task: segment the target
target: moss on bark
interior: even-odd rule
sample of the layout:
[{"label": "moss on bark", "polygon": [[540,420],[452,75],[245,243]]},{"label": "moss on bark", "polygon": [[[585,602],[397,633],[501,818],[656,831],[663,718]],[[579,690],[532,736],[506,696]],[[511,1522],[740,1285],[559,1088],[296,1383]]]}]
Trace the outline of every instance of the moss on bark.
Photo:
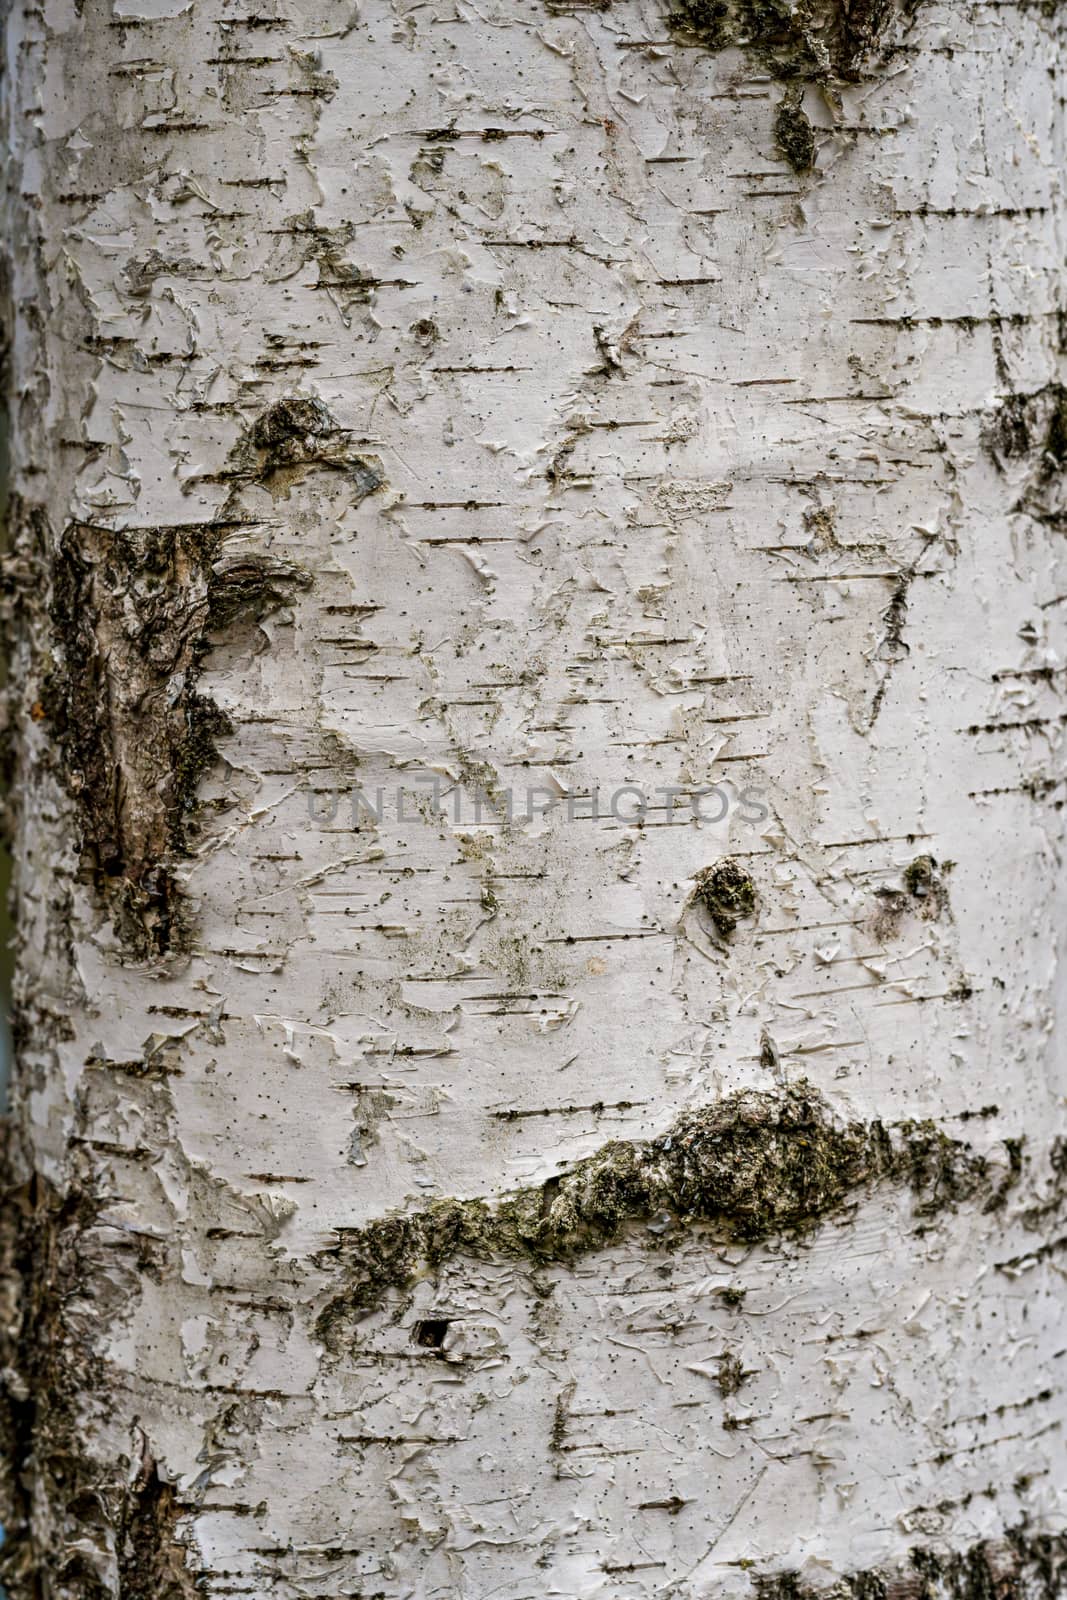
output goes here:
[{"label": "moss on bark", "polygon": [[455,1257],[524,1259],[533,1264],[570,1261],[617,1241],[627,1226],[662,1217],[675,1225],[708,1224],[721,1239],[746,1243],[808,1231],[860,1189],[881,1180],[905,1184],[916,1193],[922,1215],[998,1189],[985,1158],[966,1143],[949,1137],[930,1122],[909,1122],[890,1129],[880,1123],[840,1122],[816,1089],[804,1080],[779,1092],[741,1091],[708,1108],[684,1113],[663,1134],[648,1140],[611,1142],[561,1176],[495,1200],[442,1198],[409,1212],[393,1212],[360,1229],[344,1230],[335,1252],[348,1281],[318,1317],[318,1334],[334,1347],[348,1322],[373,1308],[389,1288],[411,1286],[420,1275]]}]

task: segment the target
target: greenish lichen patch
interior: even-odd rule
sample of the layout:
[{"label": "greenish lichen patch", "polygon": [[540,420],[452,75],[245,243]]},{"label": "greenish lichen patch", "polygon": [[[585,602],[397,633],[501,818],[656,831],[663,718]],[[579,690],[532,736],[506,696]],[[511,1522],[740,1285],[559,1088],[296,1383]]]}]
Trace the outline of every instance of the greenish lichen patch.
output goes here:
[{"label": "greenish lichen patch", "polygon": [[809,172],[815,164],[815,140],[812,126],[803,108],[801,90],[796,86],[790,86],[777,108],[775,118],[775,135],[778,146],[793,169],[800,174]]},{"label": "greenish lichen patch", "polygon": [[713,1291],[721,1300],[724,1305],[733,1310],[740,1309],[743,1305],[747,1293],[746,1289],[733,1286],[727,1286]]},{"label": "greenish lichen patch", "polygon": [[309,582],[306,573],[284,562],[228,547],[226,526],[195,524],[117,529],[74,522],[64,532],[52,566],[51,618],[56,661],[45,703],[63,750],[63,772],[80,814],[83,867],[110,913],[122,950],[139,960],[163,957],[182,949],[189,936],[187,912],[172,869],[175,858],[188,853],[195,835],[197,786],[217,758],[217,740],[230,730],[226,715],[196,688],[212,636],[231,633],[244,619],[257,622]]},{"label": "greenish lichen patch", "polygon": [[705,1109],[684,1113],[665,1133],[648,1140],[611,1142],[561,1176],[493,1200],[441,1198],[412,1211],[390,1213],[362,1228],[343,1231],[333,1255],[343,1266],[348,1283],[319,1316],[318,1333],[333,1348],[343,1339],[345,1326],[374,1307],[390,1287],[404,1288],[453,1257],[524,1260],[532,1264],[570,1261],[617,1241],[628,1227],[657,1220],[657,1231],[639,1235],[649,1247],[663,1241],[662,1221],[673,1227],[707,1223],[720,1239],[753,1243],[779,1234],[801,1234],[838,1209],[855,1191],[881,1180],[905,1184],[919,1196],[923,1215],[959,1203],[996,1187],[986,1157],[925,1121],[889,1129],[880,1123],[840,1122],[815,1087],[803,1081],[781,1091],[740,1091]]},{"label": "greenish lichen patch", "polygon": [[740,921],[751,919],[755,914],[758,902],[755,886],[747,872],[733,858],[724,858],[710,867],[703,869],[695,875],[695,898],[704,909],[721,939],[728,942]]},{"label": "greenish lichen patch", "polygon": [[739,1357],[734,1352],[726,1352],[719,1359],[716,1380],[721,1395],[725,1398],[729,1398],[741,1388],[748,1376]]},{"label": "greenish lichen patch", "polygon": [[919,903],[921,914],[928,920],[938,917],[947,902],[947,894],[941,878],[936,860],[928,853],[916,858],[906,866],[902,874],[905,890],[914,902]]},{"label": "greenish lichen patch", "polygon": [[962,1551],[916,1546],[898,1566],[858,1571],[844,1575],[832,1587],[808,1585],[796,1571],[752,1575],[757,1600],[811,1600],[832,1595],[833,1600],[936,1600],[1059,1600],[1067,1590],[1067,1533],[1038,1533],[1023,1526],[1009,1530],[998,1540],[984,1540]]},{"label": "greenish lichen patch", "polygon": [[826,83],[856,79],[881,40],[895,8],[894,0],[768,0],[678,0],[668,15],[668,23],[682,38],[716,52],[732,45],[745,49],[776,77]]},{"label": "greenish lichen patch", "polygon": [[906,916],[915,914],[924,921],[937,921],[948,910],[948,894],[944,878],[952,869],[952,862],[946,862],[940,865],[932,855],[922,854],[906,865],[901,874],[902,887],[882,886],[875,891],[878,901],[878,909],[874,919],[873,931],[877,937],[884,939],[895,935]]}]

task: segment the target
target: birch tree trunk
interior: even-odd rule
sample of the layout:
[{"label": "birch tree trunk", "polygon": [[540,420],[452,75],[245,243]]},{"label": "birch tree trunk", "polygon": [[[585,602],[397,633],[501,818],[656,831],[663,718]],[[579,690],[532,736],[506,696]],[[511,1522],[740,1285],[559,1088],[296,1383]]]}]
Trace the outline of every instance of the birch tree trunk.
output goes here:
[{"label": "birch tree trunk", "polygon": [[676,0],[293,0],[48,0],[11,7],[6,29],[7,245],[13,492],[5,591],[13,665],[8,718],[19,943],[3,1312],[6,1580],[12,1600],[651,1597],[1045,1599],[1067,1593],[1063,798],[1067,301],[1064,297],[1062,8],[1035,0]]}]

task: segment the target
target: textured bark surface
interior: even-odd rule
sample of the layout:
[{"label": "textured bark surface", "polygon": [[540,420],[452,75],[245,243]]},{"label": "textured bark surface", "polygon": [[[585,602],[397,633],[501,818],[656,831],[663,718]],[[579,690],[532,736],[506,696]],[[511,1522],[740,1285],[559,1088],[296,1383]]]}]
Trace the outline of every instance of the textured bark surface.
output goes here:
[{"label": "textured bark surface", "polygon": [[1067,320],[1063,258],[1063,10],[1051,4],[865,0],[366,1],[50,0],[7,13],[7,267],[14,496],[2,595],[14,665],[7,734],[19,918],[18,1066],[0,1247],[4,1573],[13,1600],[651,1597],[679,1600],[1051,1600],[1066,1592],[1063,1265],[1067,1241],[1063,829]]}]

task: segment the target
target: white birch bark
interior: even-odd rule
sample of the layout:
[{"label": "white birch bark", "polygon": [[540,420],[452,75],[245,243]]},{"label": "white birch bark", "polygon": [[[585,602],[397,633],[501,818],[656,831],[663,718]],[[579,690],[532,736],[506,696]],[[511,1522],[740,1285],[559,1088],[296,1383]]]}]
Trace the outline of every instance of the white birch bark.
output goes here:
[{"label": "white birch bark", "polygon": [[[10,9],[5,50],[16,549],[8,559],[20,979],[5,1329],[9,1588],[20,1596],[525,1597],[778,1595],[843,1580],[847,1594],[1051,1595],[1064,1592],[1063,1051],[1064,296],[1062,10],[1038,4],[821,5],[776,22],[770,5],[668,12],[657,0],[238,4],[231,0],[48,0]],[[459,1243],[426,1244],[428,1206],[516,1195],[512,1213],[451,1208]],[[715,1191],[675,1193],[681,1149],[714,1166]],[[642,1170],[636,1201],[610,1187],[624,1160]],[[390,1258],[382,1218],[416,1218]],[[527,785],[556,797],[525,816]]]}]

